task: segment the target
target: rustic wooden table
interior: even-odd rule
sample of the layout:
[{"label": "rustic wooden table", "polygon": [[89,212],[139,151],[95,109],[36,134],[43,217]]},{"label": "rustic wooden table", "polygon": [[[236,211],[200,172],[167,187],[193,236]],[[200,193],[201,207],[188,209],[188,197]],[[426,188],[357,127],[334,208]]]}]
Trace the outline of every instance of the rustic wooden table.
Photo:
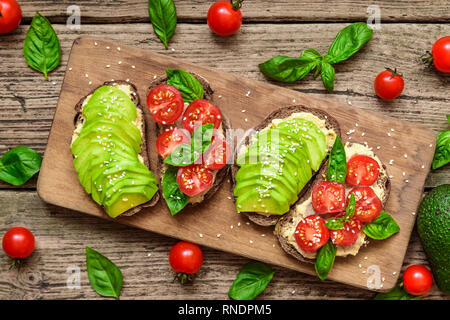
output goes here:
[{"label": "rustic wooden table", "polygon": [[[0,37],[0,154],[17,145],[26,145],[44,153],[72,41],[80,35],[88,34],[115,40],[262,81],[269,81],[259,72],[257,64],[275,55],[297,56],[302,49],[313,47],[324,53],[338,31],[351,22],[367,20],[368,2],[356,0],[348,2],[291,0],[272,1],[264,0],[246,0],[243,9],[245,22],[238,34],[229,38],[220,38],[211,33],[205,21],[206,13],[212,1],[197,0],[176,2],[179,24],[169,46],[175,50],[166,51],[153,32],[148,16],[146,0],[99,1],[83,0],[66,2],[51,0],[22,0],[23,23],[14,33]],[[45,204],[36,194],[36,177],[18,189],[0,181],[0,235],[12,226],[23,225],[31,229],[37,237],[37,249],[20,271],[8,270],[9,258],[0,254],[0,299],[71,299],[100,298],[90,287],[85,270],[84,247],[88,245],[102,252],[120,267],[124,275],[123,299],[226,299],[228,290],[238,271],[248,260],[238,256],[204,248],[204,265],[199,273],[194,285],[184,286],[172,282],[173,274],[168,263],[168,252],[176,240]],[[376,1],[381,10],[381,29],[376,31],[370,43],[352,59],[336,66],[336,80],[334,94],[326,93],[320,82],[309,77],[298,83],[285,85],[292,89],[414,122],[425,124],[437,132],[447,128],[445,114],[450,112],[449,77],[423,66],[420,61],[421,54],[430,49],[435,39],[450,34],[450,7],[447,0],[421,1],[386,1]],[[371,299],[375,293],[330,281],[320,282],[318,278],[276,267],[276,276],[259,299]],[[50,76],[50,82],[28,67],[22,55],[23,40],[32,18],[36,11],[49,18],[58,34],[62,49],[62,63]],[[372,86],[375,75],[387,66],[403,71],[406,84],[403,94],[393,102],[383,102],[375,96]],[[403,266],[414,264],[428,264],[416,231],[414,230]],[[450,166],[430,172],[425,190],[450,181]],[[81,30],[71,30],[66,25],[69,4],[77,4],[81,10]],[[78,268],[81,272],[80,288],[70,289],[66,285],[70,270]],[[450,299],[434,286],[425,299]]]}]

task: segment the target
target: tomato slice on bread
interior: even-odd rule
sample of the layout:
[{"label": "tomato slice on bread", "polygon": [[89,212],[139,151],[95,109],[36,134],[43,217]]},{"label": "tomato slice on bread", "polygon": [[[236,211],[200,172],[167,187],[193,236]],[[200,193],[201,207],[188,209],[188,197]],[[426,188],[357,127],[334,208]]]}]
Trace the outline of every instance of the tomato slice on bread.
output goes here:
[{"label": "tomato slice on bread", "polygon": [[315,252],[327,242],[329,238],[329,233],[328,229],[325,225],[325,220],[318,215],[310,215],[301,220],[298,224],[295,231],[294,236],[298,245],[303,251],[310,252]]},{"label": "tomato slice on bread", "polygon": [[175,123],[180,116],[183,112],[184,106],[183,100],[181,94],[175,87],[166,84],[162,84],[151,89],[147,97],[147,105],[155,122],[163,125]]},{"label": "tomato slice on bread", "polygon": [[213,182],[213,175],[211,171],[202,164],[194,164],[184,167],[179,167],[177,175],[177,183],[181,191],[188,196],[191,197],[195,196],[210,188]]},{"label": "tomato slice on bread", "polygon": [[219,129],[222,119],[222,115],[220,109],[212,104],[206,100],[202,99],[198,99],[189,104],[185,111],[183,115],[182,121],[183,127],[192,133],[195,128],[208,123],[213,123],[215,129]]},{"label": "tomato slice on bread", "polygon": [[312,192],[312,205],[315,212],[320,214],[324,214],[341,212],[345,210],[345,189],[344,185],[338,182],[330,181],[322,181],[314,185]]},{"label": "tomato slice on bread", "polygon": [[347,164],[347,170],[346,183],[353,186],[371,186],[378,178],[380,170],[380,166],[376,160],[370,157],[363,155],[353,155],[349,160]]},{"label": "tomato slice on bread", "polygon": [[161,156],[162,158],[166,158],[180,143],[190,144],[191,142],[190,134],[185,129],[181,129],[170,127],[172,128],[165,129],[158,137],[156,141],[156,147],[157,151]]},{"label": "tomato slice on bread", "polygon": [[[342,229],[334,230],[329,230],[330,236],[331,241],[336,245],[343,246],[349,246],[353,244],[357,239],[362,228],[362,223],[355,218],[351,218],[349,221],[344,223],[344,227]],[[334,217],[337,218],[341,218],[344,216],[344,212]]]},{"label": "tomato slice on bread", "polygon": [[351,194],[354,194],[356,202],[355,207],[355,211],[354,218],[362,222],[370,222],[380,215],[382,207],[381,201],[375,193],[372,188],[368,187],[356,187],[350,191],[347,197],[347,204]]},{"label": "tomato slice on bread", "polygon": [[225,166],[227,162],[231,155],[231,151],[229,146],[225,139],[218,135],[214,135],[211,145],[208,148],[203,155],[204,166],[211,170],[219,170]]}]

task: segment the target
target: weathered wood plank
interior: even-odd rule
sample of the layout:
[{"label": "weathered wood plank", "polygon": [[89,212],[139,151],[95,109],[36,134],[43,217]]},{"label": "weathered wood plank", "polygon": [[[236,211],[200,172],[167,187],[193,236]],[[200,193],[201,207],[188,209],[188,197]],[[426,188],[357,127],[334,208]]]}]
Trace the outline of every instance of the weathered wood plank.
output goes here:
[{"label": "weathered wood plank", "polygon": [[[37,239],[37,249],[19,272],[8,269],[10,261],[4,254],[0,254],[0,299],[53,299],[100,298],[89,286],[85,265],[85,246],[90,246],[98,250],[115,262],[122,270],[124,277],[122,299],[227,299],[227,292],[239,269],[249,260],[244,258],[203,247],[204,255],[204,264],[193,285],[183,287],[177,283],[172,282],[174,275],[171,270],[167,258],[169,250],[176,240],[89,216],[44,204],[34,191],[0,191],[0,204],[3,209],[0,215],[0,234],[4,234],[8,228],[19,225],[26,226],[33,231]],[[275,268],[276,274],[268,289],[259,297],[265,299],[370,299],[375,295],[371,292],[330,281],[322,282],[314,277],[281,268]],[[414,232],[405,259],[404,268],[411,264],[428,264],[416,232]],[[68,267],[79,267],[81,271],[81,289],[70,289],[65,286],[69,275],[66,271]],[[426,299],[450,299],[434,286]]]},{"label": "weathered wood plank", "polygon": [[[55,25],[61,42],[63,55],[61,66],[51,73],[49,82],[44,81],[43,76],[28,67],[22,57],[22,45],[27,27],[21,25],[19,33],[3,36],[0,51],[1,66],[0,81],[4,85],[0,87],[0,154],[19,144],[25,144],[39,151],[44,151],[68,57],[73,40],[81,34],[96,35],[155,51],[254,79],[268,81],[258,70],[257,64],[273,56],[281,54],[295,56],[303,49],[313,47],[324,53],[335,35],[346,24],[278,24],[274,25],[256,24],[244,25],[239,36],[226,39],[213,36],[206,25],[180,24],[171,44],[175,51],[165,51],[149,24],[100,25],[83,25],[81,31],[74,32],[61,25]],[[442,75],[423,66],[420,61],[421,54],[431,46],[434,39],[450,33],[450,25],[428,24],[388,24],[375,34],[368,46],[348,61],[336,66],[337,71],[335,93],[331,94],[326,93],[320,81],[309,76],[301,82],[280,85],[321,97],[379,112],[402,119],[424,124],[437,131],[446,129],[448,125],[444,115],[450,112],[450,99],[446,90],[441,89],[449,85],[450,77]],[[386,66],[395,67],[404,73],[406,85],[403,95],[393,102],[383,102],[375,96],[372,86],[374,76]],[[447,166],[430,174],[426,187],[430,187],[450,181],[450,171]],[[0,189],[7,186],[0,183]]]},{"label": "weathered wood plank", "polygon": [[[368,16],[367,9],[370,4],[379,5],[381,12],[381,21],[402,21],[406,22],[423,21],[447,22],[450,17],[449,2],[445,0],[435,0],[431,3],[425,0],[420,0],[412,2],[407,0],[395,1],[386,0],[369,3],[363,0],[338,1],[334,0],[330,1],[284,0],[273,1],[265,0],[246,0],[243,6],[244,22],[267,21],[283,22],[294,21],[345,21],[366,20]],[[54,22],[65,22],[68,16],[67,7],[74,4],[79,6],[81,10],[82,23],[143,22],[148,22],[149,18],[147,6],[147,1],[131,0],[101,1],[82,0],[74,1],[42,0],[22,0],[21,3],[25,20],[29,22],[37,10],[49,18]],[[175,0],[178,18],[181,22],[205,22],[206,14],[212,1],[200,0],[189,1]]]}]

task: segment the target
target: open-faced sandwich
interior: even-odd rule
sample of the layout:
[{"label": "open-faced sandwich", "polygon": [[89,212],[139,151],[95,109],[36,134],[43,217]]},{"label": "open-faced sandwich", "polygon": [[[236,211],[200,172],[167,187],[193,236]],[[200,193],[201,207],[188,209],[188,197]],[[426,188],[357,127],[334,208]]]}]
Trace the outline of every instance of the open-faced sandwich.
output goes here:
[{"label": "open-faced sandwich", "polygon": [[338,136],[330,154],[328,163],[316,177],[308,191],[276,225],[275,232],[283,249],[291,255],[301,261],[315,263],[316,271],[320,279],[325,279],[332,267],[336,256],[343,257],[350,255],[356,255],[360,249],[366,242],[366,236],[378,240],[386,239],[400,230],[398,225],[388,213],[382,210],[388,199],[390,191],[390,182],[385,166],[372,150],[366,146],[356,143],[343,145]]},{"label": "open-faced sandwich", "polygon": [[157,125],[158,137],[156,141],[156,148],[160,158],[158,171],[161,177],[161,185],[165,201],[172,215],[176,214],[189,204],[193,205],[198,204],[212,196],[220,186],[228,172],[229,166],[226,164],[232,153],[226,140],[226,130],[230,128],[230,123],[217,106],[212,103],[212,90],[206,79],[196,74],[179,69],[166,69],[166,75],[155,79],[150,86],[147,98],[147,104],[153,119]]},{"label": "open-faced sandwich", "polygon": [[308,190],[310,182],[321,169],[335,140],[336,136],[340,134],[339,124],[335,119],[323,111],[299,105],[294,105],[278,109],[273,112],[238,143],[236,150],[236,164],[232,167],[233,190],[237,212],[245,214],[255,223],[264,226],[275,225],[279,218],[288,212],[293,204]]},{"label": "open-faced sandwich", "polygon": [[71,145],[74,166],[83,187],[96,203],[104,207],[107,214],[114,218],[120,215],[131,215],[136,213],[144,207],[155,205],[159,198],[157,179],[149,169],[150,165],[147,152],[146,133],[145,121],[135,86],[125,81],[115,81],[105,83],[80,100],[75,107],[76,113],[74,121],[75,127],[72,138]]}]

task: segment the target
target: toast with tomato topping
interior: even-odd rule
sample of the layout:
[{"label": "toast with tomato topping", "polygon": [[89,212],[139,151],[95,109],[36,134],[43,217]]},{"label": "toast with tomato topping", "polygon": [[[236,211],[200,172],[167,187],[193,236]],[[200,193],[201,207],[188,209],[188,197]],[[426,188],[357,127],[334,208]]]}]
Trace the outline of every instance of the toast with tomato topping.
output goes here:
[{"label": "toast with tomato topping", "polygon": [[[340,126],[336,119],[324,111],[300,105],[291,105],[274,111],[270,114],[257,126],[241,139],[236,148],[236,163],[232,168],[232,185],[237,212],[243,213],[253,222],[262,226],[273,226],[280,219],[299,198],[309,190],[311,182],[326,162],[327,156],[334,142],[336,136],[340,134]],[[250,163],[250,156],[256,157],[254,165]],[[243,165],[238,164],[244,157],[247,162]],[[266,199],[273,197],[275,201],[266,201]],[[274,169],[270,168],[273,161],[275,161]],[[267,188],[271,192],[266,192]]]}]

